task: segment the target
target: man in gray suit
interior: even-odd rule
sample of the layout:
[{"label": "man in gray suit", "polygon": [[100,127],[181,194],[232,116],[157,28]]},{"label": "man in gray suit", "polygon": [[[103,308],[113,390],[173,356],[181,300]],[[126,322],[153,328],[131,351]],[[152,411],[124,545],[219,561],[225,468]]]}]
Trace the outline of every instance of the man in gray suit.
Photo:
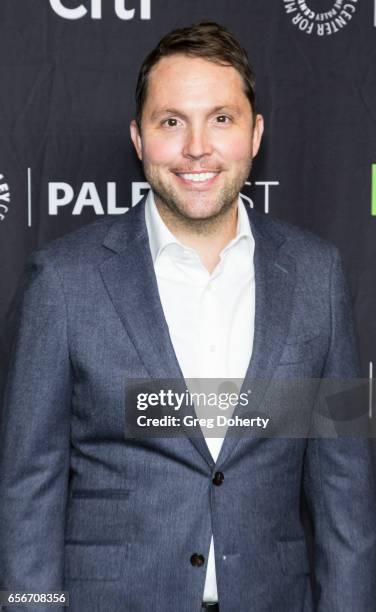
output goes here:
[{"label": "man in gray suit", "polygon": [[[375,487],[368,443],[365,439],[242,436],[206,437],[202,433],[172,437],[125,436],[125,400],[130,379],[244,378],[243,389],[250,389],[253,414],[271,414],[280,407],[273,383],[287,379],[350,378],[359,375],[349,301],[336,249],[317,237],[246,208],[238,196],[260,144],[264,122],[255,109],[253,77],[244,51],[230,33],[215,24],[206,23],[175,31],[165,37],[143,63],[137,87],[137,118],[131,125],[131,137],[152,189],[145,201],[120,218],[104,218],[42,248],[31,257],[27,267],[17,336],[12,355],[1,423],[0,589],[32,592],[69,590],[71,612],[198,612],[202,609],[224,612],[368,612],[376,609]],[[304,490],[314,527],[314,599],[305,538],[300,516],[300,494]]]}]

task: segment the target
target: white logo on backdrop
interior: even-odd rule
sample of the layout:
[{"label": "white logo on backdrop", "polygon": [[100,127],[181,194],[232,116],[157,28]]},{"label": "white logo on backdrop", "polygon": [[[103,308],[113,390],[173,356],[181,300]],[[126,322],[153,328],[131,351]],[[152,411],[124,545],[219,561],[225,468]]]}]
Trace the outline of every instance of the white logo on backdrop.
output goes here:
[{"label": "white logo on backdrop", "polygon": [[329,8],[326,12],[318,12],[313,10],[309,5],[314,4],[312,0],[307,2],[304,0],[283,0],[285,10],[287,14],[292,15],[291,21],[299,30],[307,34],[315,34],[319,36],[330,35],[338,32],[344,28],[352,19],[356,11],[358,0],[331,0],[331,4]]},{"label": "white logo on backdrop", "polygon": [[[104,1],[109,2],[109,0],[90,0],[89,4],[91,8],[87,9],[82,3],[75,7],[68,8],[63,0],[49,0],[51,7],[57,15],[65,19],[74,20],[82,18],[88,15],[93,19],[102,19],[102,5]],[[141,20],[151,20],[151,0],[112,0],[115,14],[119,19],[126,20],[131,20],[138,14]],[[137,5],[137,11],[134,6],[130,8],[130,5]]]},{"label": "white logo on backdrop", "polygon": [[[261,187],[264,188],[264,211],[267,215],[269,213],[270,203],[270,187],[275,186],[279,186],[279,181],[255,181],[254,185],[257,187]],[[247,201],[251,208],[254,208],[254,203],[252,199],[248,196],[247,196],[240,192],[242,199]],[[252,186],[252,182],[246,181],[245,186]]]},{"label": "white logo on backdrop", "polygon": [[10,189],[8,184],[5,180],[4,175],[0,174],[0,222],[4,221],[6,214],[9,210],[10,198]]},{"label": "white logo on backdrop", "polygon": [[[80,215],[84,209],[91,208],[96,215],[110,214],[111,215],[122,214],[128,211],[130,208],[119,203],[117,197],[117,187],[115,182],[108,182],[106,185],[106,194],[105,198],[101,197],[95,183],[93,182],[84,182],[76,193],[71,185],[66,182],[49,182],[48,187],[48,201],[49,215],[57,216],[62,208],[67,206],[71,208],[71,214],[75,216]],[[270,204],[270,188],[279,185],[279,181],[256,181],[254,184],[257,190],[263,189],[264,203],[264,212],[269,214]],[[147,182],[132,182],[132,189],[131,206],[135,206],[147,192],[151,188]],[[253,208],[254,204],[253,200],[247,195],[240,193],[241,197]],[[251,186],[252,182],[246,181],[245,186]]]},{"label": "white logo on backdrop", "polygon": [[[75,191],[70,183],[59,181],[49,181],[48,186],[48,215],[57,216],[62,209],[70,210],[73,216],[79,216],[86,210],[90,209],[97,215],[113,215],[124,214],[132,207],[138,204],[151,187],[147,181],[132,181],[131,186],[131,205],[127,206],[118,202],[116,182],[112,181],[106,183],[105,196],[102,189],[99,190],[94,182],[83,182],[79,188]],[[264,198],[263,207],[265,213],[269,213],[270,205],[270,188],[279,185],[279,181],[254,181],[254,185],[259,194],[262,189]],[[32,171],[29,167],[27,171],[28,213],[28,227],[32,227]],[[3,175],[0,174],[0,198],[9,202],[9,188],[6,183],[2,183]],[[249,195],[239,193],[243,200],[253,209],[254,203]],[[244,186],[248,187],[253,184],[247,180]],[[8,211],[7,207],[3,203],[3,207]]]},{"label": "white logo on backdrop", "polygon": [[[70,206],[72,215],[76,216],[81,214],[84,209],[91,208],[96,215],[101,215],[108,214],[113,215],[122,214],[128,211],[130,207],[119,204],[117,200],[117,187],[115,182],[108,182],[106,185],[106,197],[101,199],[99,192],[94,182],[83,182],[76,195],[72,186],[66,182],[49,182],[48,187],[48,201],[49,215],[56,216],[62,207]],[[139,202],[150,187],[147,182],[132,182],[132,195],[131,206],[135,206]]]}]

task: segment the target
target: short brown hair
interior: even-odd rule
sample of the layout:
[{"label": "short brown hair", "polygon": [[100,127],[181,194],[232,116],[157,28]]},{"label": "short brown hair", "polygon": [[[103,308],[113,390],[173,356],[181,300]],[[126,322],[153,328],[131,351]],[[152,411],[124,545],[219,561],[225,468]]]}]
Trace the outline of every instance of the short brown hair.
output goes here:
[{"label": "short brown hair", "polygon": [[194,57],[199,57],[224,66],[233,66],[239,73],[242,78],[245,93],[249,100],[254,116],[256,112],[255,103],[255,78],[247,56],[247,52],[243,49],[235,38],[225,27],[213,22],[202,22],[183,28],[175,29],[162,38],[158,44],[145,59],[140,69],[136,89],[136,121],[140,130],[143,109],[147,94],[148,78],[152,69],[162,58],[176,54],[182,54]]}]

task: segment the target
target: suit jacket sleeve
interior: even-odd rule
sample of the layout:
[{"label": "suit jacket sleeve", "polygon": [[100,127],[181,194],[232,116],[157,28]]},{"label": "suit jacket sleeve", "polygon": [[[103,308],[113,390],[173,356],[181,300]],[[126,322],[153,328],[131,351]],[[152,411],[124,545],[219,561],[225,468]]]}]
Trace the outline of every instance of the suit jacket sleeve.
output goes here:
[{"label": "suit jacket sleeve", "polygon": [[[37,592],[63,589],[64,530],[65,511],[69,470],[71,380],[71,368],[68,350],[66,305],[60,280],[47,254],[42,251],[31,257],[26,267],[22,300],[19,311],[17,332],[11,357],[0,422],[0,590]],[[34,606],[9,608],[9,610],[34,610]]]},{"label": "suit jacket sleeve", "polygon": [[[305,460],[304,479],[305,492],[314,523],[314,561],[318,601],[317,612],[354,612],[368,612],[376,609],[376,503],[375,478],[370,441],[364,438],[313,438],[308,441]],[[337,250],[333,250],[331,268],[330,298],[331,302],[331,339],[322,378],[357,378],[359,370],[349,295]]]}]

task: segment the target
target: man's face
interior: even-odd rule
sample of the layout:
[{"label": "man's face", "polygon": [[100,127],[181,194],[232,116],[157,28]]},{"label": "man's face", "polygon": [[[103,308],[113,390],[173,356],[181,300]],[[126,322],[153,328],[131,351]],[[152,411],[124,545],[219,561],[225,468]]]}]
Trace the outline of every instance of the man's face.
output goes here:
[{"label": "man's face", "polygon": [[140,133],[135,122],[131,123],[131,134],[138,156],[142,160],[145,175],[156,196],[157,204],[166,207],[178,217],[193,220],[202,220],[217,217],[236,204],[238,195],[249,175],[252,159],[257,153],[262,135],[263,121],[259,114],[253,123],[251,106],[244,92],[241,76],[233,66],[222,66],[203,59],[177,54],[162,59],[152,70],[150,74]]}]

